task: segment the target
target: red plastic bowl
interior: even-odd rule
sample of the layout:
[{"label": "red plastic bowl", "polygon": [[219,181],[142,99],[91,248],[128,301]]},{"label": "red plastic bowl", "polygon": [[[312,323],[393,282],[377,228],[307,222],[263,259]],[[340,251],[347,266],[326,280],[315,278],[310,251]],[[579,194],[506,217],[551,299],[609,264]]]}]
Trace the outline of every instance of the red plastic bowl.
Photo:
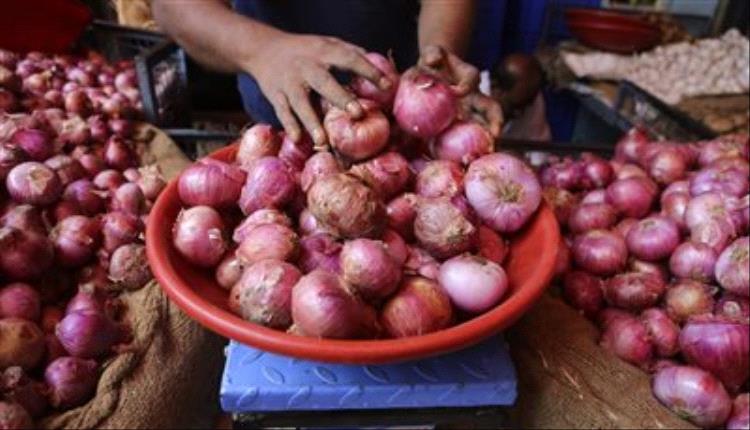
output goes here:
[{"label": "red plastic bowl", "polygon": [[583,9],[569,9],[565,12],[567,26],[575,38],[583,44],[596,49],[625,54],[630,54],[650,49],[656,46],[661,41],[661,33],[658,27],[637,18],[612,12]]},{"label": "red plastic bowl", "polygon": [[[171,229],[181,207],[178,197],[176,181],[172,181],[158,198],[148,218],[146,241],[149,261],[155,276],[170,299],[188,315],[207,328],[221,335],[266,351],[312,360],[328,362],[371,364],[401,361],[450,352],[470,346],[506,328],[520,317],[542,294],[552,277],[560,236],[558,224],[551,210],[544,204],[525,229],[512,238],[509,257],[506,266],[511,292],[504,302],[489,312],[456,326],[438,332],[410,338],[375,340],[337,340],[300,337],[264,327],[244,320],[229,311],[227,305],[228,292],[215,283],[212,272],[193,267],[180,257],[171,244]],[[215,152],[212,157],[223,160],[233,159],[237,147],[233,145]]]}]

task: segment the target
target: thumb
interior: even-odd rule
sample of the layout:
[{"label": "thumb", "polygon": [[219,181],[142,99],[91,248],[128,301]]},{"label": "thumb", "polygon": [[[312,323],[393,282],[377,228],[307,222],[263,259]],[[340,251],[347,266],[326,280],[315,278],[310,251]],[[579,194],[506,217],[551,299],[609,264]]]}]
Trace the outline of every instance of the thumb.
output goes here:
[{"label": "thumb", "polygon": [[442,49],[438,46],[434,45],[429,45],[422,49],[422,58],[424,65],[428,66],[433,67],[439,66],[442,61],[443,57],[443,53]]}]

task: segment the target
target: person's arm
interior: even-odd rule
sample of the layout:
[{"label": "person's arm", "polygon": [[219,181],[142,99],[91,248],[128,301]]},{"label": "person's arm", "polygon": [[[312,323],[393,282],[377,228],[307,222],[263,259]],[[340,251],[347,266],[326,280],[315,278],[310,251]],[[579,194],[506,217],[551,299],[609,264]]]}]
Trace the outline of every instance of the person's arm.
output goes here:
[{"label": "person's arm", "polygon": [[300,138],[302,133],[298,120],[307,130],[317,145],[326,142],[326,136],[317,113],[310,102],[309,91],[314,91],[335,105],[346,110],[355,118],[364,114],[355,96],[338,83],[329,71],[333,68],[350,71],[362,76],[383,88],[389,88],[392,83],[373,65],[364,56],[364,51],[358,47],[334,38],[310,35],[299,35],[287,33],[236,13],[222,0],[195,0],[188,2],[176,0],[153,0],[152,6],[155,18],[161,27],[177,41],[194,58],[212,68],[227,72],[247,72],[257,80],[262,91],[274,107],[277,117],[290,137],[296,140]]},{"label": "person's arm", "polygon": [[419,21],[419,29],[420,65],[438,72],[450,80],[457,95],[464,97],[465,104],[470,113],[478,113],[483,117],[490,132],[495,137],[499,137],[503,120],[502,110],[497,102],[477,91],[480,75],[475,67],[461,59],[467,51],[472,33],[476,9],[476,0],[422,0]]}]

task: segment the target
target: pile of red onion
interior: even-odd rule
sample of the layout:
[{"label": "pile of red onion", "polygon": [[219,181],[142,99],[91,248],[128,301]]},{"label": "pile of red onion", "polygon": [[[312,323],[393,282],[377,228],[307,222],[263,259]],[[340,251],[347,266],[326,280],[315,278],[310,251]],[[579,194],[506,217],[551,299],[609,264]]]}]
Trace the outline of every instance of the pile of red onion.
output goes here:
[{"label": "pile of red onion", "polygon": [[567,232],[557,271],[568,303],[589,318],[595,319],[602,329],[601,346],[629,363],[654,374],[653,389],[656,398],[676,413],[699,426],[738,428],[747,428],[747,394],[750,371],[750,255],[749,136],[735,135],[695,143],[651,142],[640,129],[633,129],[618,144],[612,161],[584,153],[579,159],[549,159],[538,174],[545,189],[543,194]]},{"label": "pile of red onion", "polygon": [[121,291],[139,289],[152,279],[146,257],[143,236],[148,209],[166,184],[156,166],[139,166],[137,141],[133,121],[138,113],[140,102],[132,62],[107,63],[94,52],[85,58],[32,52],[21,56],[0,49],[0,211],[0,428],[32,428],[32,422],[50,413],[57,413],[86,404],[94,395],[104,361],[117,352],[118,346],[129,343],[130,333],[117,308]]},{"label": "pile of red onion", "polygon": [[229,309],[248,321],[298,335],[331,338],[372,338],[416,336],[440,330],[493,309],[508,296],[508,279],[502,265],[507,254],[506,239],[529,221],[541,202],[541,187],[532,169],[516,157],[494,152],[492,135],[479,123],[457,118],[459,101],[446,81],[416,67],[399,77],[389,60],[377,54],[367,56],[399,84],[387,93],[360,79],[351,84],[364,109],[363,118],[353,119],[345,110],[326,106],[324,123],[330,146],[314,148],[307,136],[297,143],[265,124],[256,124],[244,132],[234,161],[201,160],[185,171],[178,180],[179,196],[184,207],[173,228],[173,242],[177,251],[191,264],[214,271],[217,283],[229,291]]}]

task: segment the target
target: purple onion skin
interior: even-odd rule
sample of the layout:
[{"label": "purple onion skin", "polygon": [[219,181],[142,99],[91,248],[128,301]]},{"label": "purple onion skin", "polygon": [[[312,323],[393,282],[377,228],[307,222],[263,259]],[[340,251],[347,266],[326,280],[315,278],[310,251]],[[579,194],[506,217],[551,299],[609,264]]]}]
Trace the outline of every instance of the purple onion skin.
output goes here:
[{"label": "purple onion skin", "polygon": [[715,272],[715,276],[720,285],[726,290],[735,294],[746,297],[750,297],[750,238],[746,236],[736,240],[727,247],[720,255],[716,263]]},{"label": "purple onion skin", "polygon": [[724,318],[728,320],[750,324],[750,299],[726,292],[724,292],[715,305],[714,310],[714,314],[719,317]]},{"label": "purple onion skin", "polygon": [[713,280],[714,268],[718,257],[714,249],[703,243],[685,242],[677,247],[670,258],[669,265],[672,274],[679,278],[691,279],[701,282],[710,282]]},{"label": "purple onion skin", "polygon": [[618,234],[603,230],[592,230],[576,237],[572,247],[574,259],[577,265],[591,273],[603,276],[612,275],[621,271],[626,267],[628,255],[626,243]]},{"label": "purple onion skin", "polygon": [[635,317],[627,313],[624,313],[613,318],[603,324],[603,331],[600,344],[604,349],[613,353],[623,360],[641,368],[646,369],[651,365],[653,358],[654,348],[650,340],[646,327]]},{"label": "purple onion skin", "polygon": [[652,389],[655,396],[660,402],[681,417],[700,427],[707,428],[718,427],[725,423],[731,412],[732,402],[729,396],[720,381],[704,370],[690,366],[667,366],[655,373],[652,383]]},{"label": "purple onion skin", "polygon": [[73,356],[81,358],[96,358],[101,357],[112,351],[113,347],[124,339],[123,328],[102,313],[89,311],[78,311],[66,315],[56,328],[56,335],[67,352]]},{"label": "purple onion skin", "polygon": [[670,256],[675,249],[679,244],[681,236],[677,225],[672,219],[662,216],[657,215],[639,221],[627,234],[626,241],[629,251],[638,258],[647,261],[658,261]]},{"label": "purple onion skin", "polygon": [[53,407],[61,409],[67,409],[82,405],[94,395],[99,376],[98,371],[98,364],[93,360],[89,360],[73,357],[60,357],[49,364],[44,373],[45,380],[50,389],[50,401]]},{"label": "purple onion skin", "polygon": [[651,340],[654,345],[656,354],[660,357],[671,357],[677,354],[680,350],[679,339],[680,328],[675,322],[671,320],[665,311],[659,308],[649,308],[642,312],[640,316],[641,320],[646,327]]},{"label": "purple onion skin", "polygon": [[339,255],[343,246],[336,241],[334,237],[325,233],[315,233],[310,235],[302,237],[300,241],[300,254],[298,260],[299,268],[306,274],[311,272],[317,269],[321,269],[336,274],[340,274],[340,262]]},{"label": "purple onion skin", "polygon": [[576,309],[580,311],[589,318],[594,318],[601,309],[604,303],[603,290],[603,283],[601,279],[582,271],[571,271],[565,274],[563,281],[563,294],[567,302]]},{"label": "purple onion skin", "polygon": [[41,308],[40,296],[34,288],[27,284],[21,283],[13,283],[0,288],[0,318],[13,317],[25,319],[31,321],[36,321],[40,318]]},{"label": "purple onion skin", "polygon": [[247,169],[247,179],[241,191],[239,203],[241,210],[247,215],[264,208],[280,208],[292,201],[297,191],[296,181],[290,169],[284,161],[276,157],[263,157],[252,162]]},{"label": "purple onion skin", "polygon": [[632,311],[640,311],[657,304],[664,292],[666,287],[662,280],[657,277],[650,274],[638,273],[622,273],[611,278],[606,282],[604,290],[606,301],[611,305],[620,308]]},{"label": "purple onion skin", "polygon": [[737,396],[734,401],[733,404],[732,412],[726,424],[726,430],[741,430],[750,428],[750,394],[744,393]]},{"label": "purple onion skin", "polygon": [[750,373],[750,325],[732,322],[710,317],[702,317],[690,320],[682,329],[680,336],[680,344],[683,354],[688,361],[714,374],[727,388],[731,392],[736,392],[747,380]]}]

